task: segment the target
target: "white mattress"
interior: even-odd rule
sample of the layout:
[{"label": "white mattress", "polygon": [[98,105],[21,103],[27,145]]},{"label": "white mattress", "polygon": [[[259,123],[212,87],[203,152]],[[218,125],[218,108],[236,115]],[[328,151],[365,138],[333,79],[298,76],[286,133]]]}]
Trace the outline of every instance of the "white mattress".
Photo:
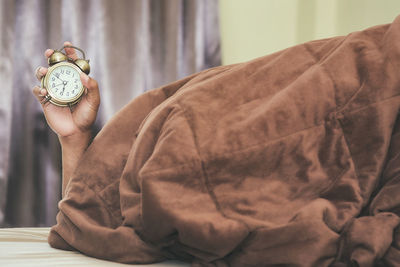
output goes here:
[{"label": "white mattress", "polygon": [[111,262],[97,259],[89,257],[77,252],[65,251],[52,248],[47,244],[47,237],[50,228],[0,228],[0,267],[13,266],[67,266],[108,266],[112,267],[125,266],[143,266],[162,267],[185,266],[189,266],[189,264],[175,261],[168,261],[161,263],[146,265],[130,265]]}]

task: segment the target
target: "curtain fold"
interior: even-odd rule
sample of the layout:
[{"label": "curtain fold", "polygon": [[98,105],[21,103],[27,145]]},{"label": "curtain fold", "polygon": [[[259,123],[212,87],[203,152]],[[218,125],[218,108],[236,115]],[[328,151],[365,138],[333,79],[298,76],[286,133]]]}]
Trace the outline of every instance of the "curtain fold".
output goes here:
[{"label": "curtain fold", "polygon": [[198,71],[220,64],[220,54],[217,0],[173,0],[169,1],[153,0],[121,0],[117,1],[95,0],[5,0],[0,3],[1,48],[0,53],[0,78],[3,88],[0,99],[0,191],[0,226],[48,226],[54,224],[57,211],[57,203],[61,196],[61,153],[57,138],[47,126],[39,104],[30,91],[38,83],[33,75],[37,65],[48,66],[42,52],[47,48],[60,48],[64,41],[70,41],[75,45],[83,49],[90,60],[91,76],[99,82],[102,101],[95,127],[98,131],[111,116],[133,98],[146,91]]}]

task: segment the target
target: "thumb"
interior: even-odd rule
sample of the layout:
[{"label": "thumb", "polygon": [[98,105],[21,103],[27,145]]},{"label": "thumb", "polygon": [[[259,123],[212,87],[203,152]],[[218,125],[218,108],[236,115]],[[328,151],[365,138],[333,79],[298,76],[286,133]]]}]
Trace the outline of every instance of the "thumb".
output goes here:
[{"label": "thumb", "polygon": [[100,104],[100,95],[97,81],[90,77],[86,74],[82,72],[80,75],[81,83],[82,81],[83,86],[87,88],[87,93],[86,97],[89,104],[96,110],[97,110]]}]

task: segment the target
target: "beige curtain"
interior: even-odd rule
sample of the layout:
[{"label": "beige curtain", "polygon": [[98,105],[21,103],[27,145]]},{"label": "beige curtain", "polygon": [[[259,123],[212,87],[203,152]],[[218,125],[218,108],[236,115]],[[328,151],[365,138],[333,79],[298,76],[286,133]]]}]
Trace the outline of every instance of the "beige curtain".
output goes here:
[{"label": "beige curtain", "polygon": [[56,137],[47,126],[39,105],[32,95],[31,88],[38,83],[34,77],[34,71],[37,66],[47,64],[42,54],[46,48],[60,48],[66,39],[85,50],[91,64],[91,75],[99,81],[102,100],[99,117],[96,123],[97,130],[118,110],[130,100],[145,91],[198,71],[220,64],[218,14],[218,0],[120,0],[116,1],[96,0],[1,0],[0,7],[1,47],[0,52],[0,79],[1,83],[0,102],[0,226],[47,226],[54,223],[61,188],[60,148]]}]

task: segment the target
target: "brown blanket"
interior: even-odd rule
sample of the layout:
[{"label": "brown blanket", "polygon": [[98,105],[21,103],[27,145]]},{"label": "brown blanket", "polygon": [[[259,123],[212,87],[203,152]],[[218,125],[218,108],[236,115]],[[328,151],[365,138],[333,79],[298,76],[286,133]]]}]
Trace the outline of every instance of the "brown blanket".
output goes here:
[{"label": "brown blanket", "polygon": [[90,256],[128,263],[149,263],[175,257],[202,266],[344,266],[352,264],[362,266],[400,266],[400,236],[396,229],[400,221],[400,124],[397,120],[400,104],[400,16],[392,24],[375,27],[346,36],[310,42],[249,62],[207,70],[161,88],[150,91],[135,99],[118,113],[102,130],[89,147],[68,186],[66,197],[60,202],[57,222],[48,239],[52,247],[78,250]]}]

